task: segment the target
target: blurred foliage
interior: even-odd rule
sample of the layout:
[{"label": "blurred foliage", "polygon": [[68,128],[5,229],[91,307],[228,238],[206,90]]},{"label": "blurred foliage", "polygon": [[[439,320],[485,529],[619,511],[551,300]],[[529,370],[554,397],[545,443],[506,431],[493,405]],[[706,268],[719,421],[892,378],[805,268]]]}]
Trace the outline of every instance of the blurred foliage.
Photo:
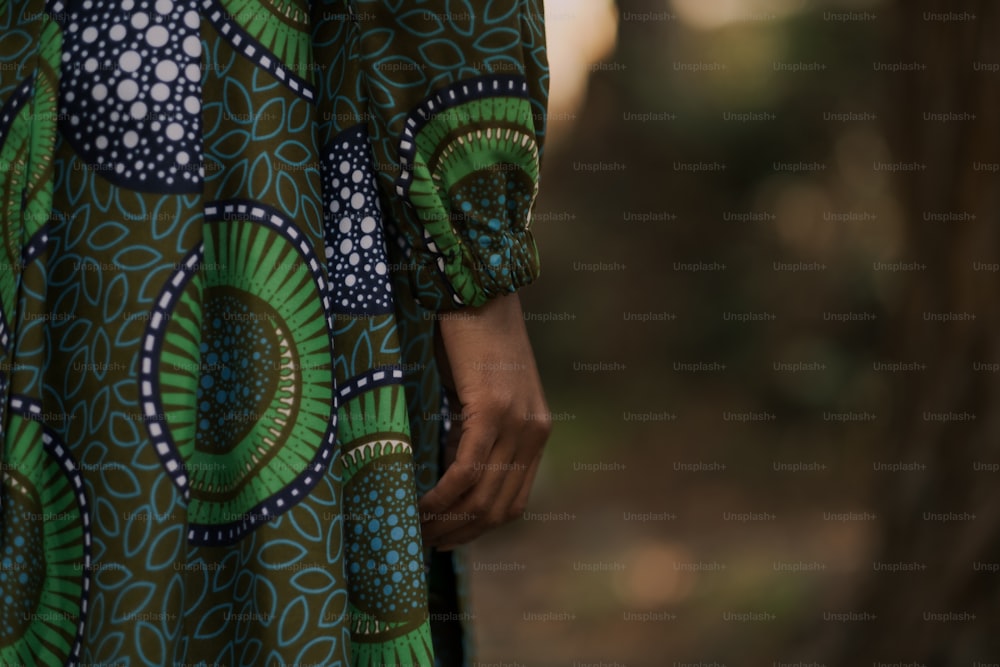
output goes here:
[{"label": "blurred foliage", "polygon": [[[774,3],[791,9],[769,20],[737,20],[710,30],[694,29],[679,16],[653,21],[620,20],[617,50],[591,73],[586,101],[546,154],[534,229],[543,258],[543,276],[521,296],[528,314],[567,314],[565,321],[527,321],[557,423],[532,503],[533,510],[575,512],[575,521],[518,523],[472,547],[474,557],[518,559],[530,565],[519,580],[524,597],[509,599],[503,580],[478,576],[473,587],[497,622],[484,624],[484,659],[518,659],[530,665],[568,665],[570,660],[624,661],[630,667],[671,664],[671,660],[728,660],[730,665],[755,665],[797,659],[838,654],[819,634],[847,647],[843,624],[819,622],[821,610],[850,609],[871,568],[894,523],[823,521],[823,512],[865,511],[881,500],[889,478],[872,470],[873,458],[907,455],[907,443],[885,447],[901,381],[888,373],[872,373],[872,364],[906,354],[898,318],[905,304],[921,298],[911,274],[873,270],[873,262],[912,260],[910,237],[924,226],[901,195],[900,181],[872,168],[874,162],[909,158],[910,145],[890,136],[922,113],[901,94],[901,75],[875,71],[874,61],[900,62],[904,26],[929,3],[838,2]],[[580,617],[571,624],[504,624],[522,608],[576,609]],[[762,625],[720,622],[720,614],[733,610],[771,610],[780,620]],[[676,621],[646,624],[622,622],[622,609],[670,610]],[[620,0],[621,15],[670,11],[681,2]],[[721,512],[773,511],[776,521],[757,525],[724,524]],[[622,520],[623,511],[676,512],[676,520],[639,525]],[[779,461],[817,462],[827,466],[816,474],[780,474],[771,469]],[[580,560],[623,563],[623,571],[583,575],[568,566]],[[823,572],[779,573],[770,567],[776,560],[823,562]],[[744,424],[722,420],[722,411],[772,413],[773,422]],[[677,462],[725,462],[725,474],[677,472]],[[842,424],[826,421],[823,414],[848,411],[877,413],[874,421]],[[844,22],[823,20],[825,11],[873,12],[879,20]],[[822,363],[823,372],[774,372],[774,361]],[[826,270],[792,273],[774,270],[773,262],[821,262]],[[678,562],[727,562],[722,572],[678,572]],[[674,362],[724,363],[726,372],[678,372]],[[825,163],[826,169],[794,173],[774,169],[774,162]],[[723,271],[677,272],[674,262],[724,263]],[[723,319],[727,313],[772,312],[774,320],[739,323]],[[871,312],[870,322],[828,322],[823,313]],[[623,472],[589,473],[578,470],[579,463],[621,463]],[[749,222],[723,219],[730,212],[770,212],[775,219]],[[669,321],[626,322],[624,313],[669,312]],[[675,164],[724,162],[725,171],[690,173]],[[623,363],[619,372],[581,372],[579,363]],[[668,220],[626,221],[624,212],[666,212]],[[742,122],[725,119],[731,113],[773,113],[773,120]],[[636,422],[624,417],[637,412],[668,412],[671,419]],[[778,71],[773,63],[818,63],[819,71]],[[876,219],[829,220],[829,212],[873,212]],[[871,114],[871,120],[840,123],[827,115],[848,112]],[[589,272],[578,266],[598,262],[624,264],[624,270]],[[687,72],[676,63],[720,63],[719,71]],[[669,113],[670,120],[627,121],[636,112]],[[925,38],[910,50],[933,57],[935,44]],[[585,164],[618,163],[625,168],[592,173]],[[720,2],[734,12],[768,3]],[[883,622],[872,631],[904,643]],[[926,343],[922,352],[934,356],[940,343]]]}]

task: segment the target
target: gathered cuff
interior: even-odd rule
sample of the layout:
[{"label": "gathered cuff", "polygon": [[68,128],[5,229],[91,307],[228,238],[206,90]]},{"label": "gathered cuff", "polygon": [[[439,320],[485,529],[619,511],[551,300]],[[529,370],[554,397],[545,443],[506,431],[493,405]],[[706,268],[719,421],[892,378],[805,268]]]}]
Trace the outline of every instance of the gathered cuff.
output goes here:
[{"label": "gathered cuff", "polygon": [[478,306],[493,298],[514,292],[535,280],[540,270],[537,248],[530,230],[524,229],[506,234],[492,234],[489,244],[454,236],[448,246],[443,248],[429,240],[422,251],[414,251],[410,258],[411,282],[414,296],[423,307],[436,311],[451,310],[467,306]]},{"label": "gathered cuff", "polygon": [[395,195],[403,204],[403,230],[415,266],[414,293],[423,305],[438,310],[480,305],[493,296],[511,292],[532,281],[538,272],[537,250],[529,229],[531,212],[538,191],[539,161],[538,122],[533,113],[530,87],[523,75],[490,75],[460,82],[438,91],[409,115],[399,141],[400,170],[395,181]]}]

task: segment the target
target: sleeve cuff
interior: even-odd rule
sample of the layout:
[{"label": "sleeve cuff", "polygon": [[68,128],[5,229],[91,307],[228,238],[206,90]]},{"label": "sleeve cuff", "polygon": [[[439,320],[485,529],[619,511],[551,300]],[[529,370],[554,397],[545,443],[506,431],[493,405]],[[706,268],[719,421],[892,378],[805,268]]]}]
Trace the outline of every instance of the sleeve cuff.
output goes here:
[{"label": "sleeve cuff", "polygon": [[529,229],[530,214],[538,189],[540,148],[528,83],[523,76],[489,75],[461,82],[439,91],[409,116],[399,143],[400,171],[394,185],[397,201],[403,202],[404,230],[409,230],[410,261],[415,264],[414,293],[424,306],[438,310],[480,305],[493,296],[513,291],[534,279],[538,272],[537,250]]},{"label": "sleeve cuff", "polygon": [[410,259],[412,288],[414,296],[423,307],[436,311],[451,310],[467,306],[478,306],[495,297],[514,292],[535,280],[540,270],[537,248],[532,233],[526,229],[505,234],[488,235],[489,242],[479,242],[486,235],[472,234],[473,239],[468,239],[468,234],[476,229],[466,229],[466,238],[460,239],[456,236],[452,245],[443,249],[429,241],[423,251],[414,250]]}]

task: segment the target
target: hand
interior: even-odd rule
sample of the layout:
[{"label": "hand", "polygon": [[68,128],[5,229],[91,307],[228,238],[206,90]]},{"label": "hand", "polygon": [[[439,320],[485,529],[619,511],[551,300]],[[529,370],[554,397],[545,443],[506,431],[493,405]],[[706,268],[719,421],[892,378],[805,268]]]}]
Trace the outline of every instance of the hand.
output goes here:
[{"label": "hand", "polygon": [[438,483],[419,500],[425,544],[446,551],[471,540],[484,532],[522,515],[551,429],[551,419],[524,324],[519,297],[513,294],[494,298],[481,307],[469,307],[443,316],[438,322],[436,357],[452,410],[452,429],[445,451],[445,471]]}]

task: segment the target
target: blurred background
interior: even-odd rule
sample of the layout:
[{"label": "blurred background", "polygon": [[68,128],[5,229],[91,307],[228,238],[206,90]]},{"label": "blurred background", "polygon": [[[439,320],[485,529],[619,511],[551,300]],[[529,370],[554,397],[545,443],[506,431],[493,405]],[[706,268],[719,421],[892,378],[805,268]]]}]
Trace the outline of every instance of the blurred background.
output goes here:
[{"label": "blurred background", "polygon": [[556,426],[524,519],[478,542],[468,550],[480,667],[752,665],[1000,665],[1000,332],[997,328],[1000,166],[1000,4],[993,0],[546,0],[553,97],[540,196],[532,222],[543,260],[542,278],[521,295]]}]

